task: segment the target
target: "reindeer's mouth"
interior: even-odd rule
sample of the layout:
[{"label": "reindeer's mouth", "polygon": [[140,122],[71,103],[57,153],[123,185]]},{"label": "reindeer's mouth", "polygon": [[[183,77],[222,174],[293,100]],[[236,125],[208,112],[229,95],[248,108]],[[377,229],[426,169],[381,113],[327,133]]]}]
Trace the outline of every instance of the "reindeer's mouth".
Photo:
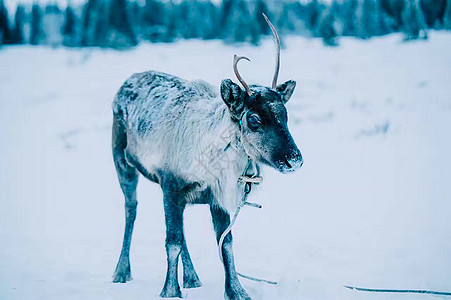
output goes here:
[{"label": "reindeer's mouth", "polygon": [[268,166],[273,168],[278,171],[284,174],[289,173],[295,172],[298,169],[302,167],[303,163],[303,161],[302,156],[296,156],[292,158],[288,157],[284,157],[283,159],[273,160],[269,160],[264,157],[261,155],[259,155],[258,161]]},{"label": "reindeer's mouth", "polygon": [[293,167],[287,159],[284,160],[284,161],[278,164],[278,166],[277,170],[282,173],[284,174],[293,172],[297,169]]},{"label": "reindeer's mouth", "polygon": [[290,169],[292,169],[292,166],[287,159],[286,157],[284,161],[286,166]]},{"label": "reindeer's mouth", "polygon": [[291,158],[285,157],[284,159],[279,161],[272,165],[275,169],[284,174],[293,172],[300,168],[303,164],[303,159],[301,158]]}]

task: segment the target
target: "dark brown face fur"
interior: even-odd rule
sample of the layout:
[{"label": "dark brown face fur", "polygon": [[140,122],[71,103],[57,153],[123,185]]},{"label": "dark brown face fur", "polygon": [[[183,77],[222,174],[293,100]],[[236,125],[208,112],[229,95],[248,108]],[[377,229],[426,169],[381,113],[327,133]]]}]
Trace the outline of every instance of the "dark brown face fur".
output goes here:
[{"label": "dark brown face fur", "polygon": [[253,96],[248,96],[240,87],[229,80],[224,80],[221,85],[221,95],[231,111],[232,119],[239,124],[242,135],[242,142],[246,151],[251,158],[270,166],[283,173],[292,172],[301,167],[303,163],[302,156],[291,135],[288,129],[287,124],[288,119],[285,104],[289,99],[294,91],[295,85],[295,81],[288,81],[278,86],[275,90],[264,86],[250,86],[253,92]]}]

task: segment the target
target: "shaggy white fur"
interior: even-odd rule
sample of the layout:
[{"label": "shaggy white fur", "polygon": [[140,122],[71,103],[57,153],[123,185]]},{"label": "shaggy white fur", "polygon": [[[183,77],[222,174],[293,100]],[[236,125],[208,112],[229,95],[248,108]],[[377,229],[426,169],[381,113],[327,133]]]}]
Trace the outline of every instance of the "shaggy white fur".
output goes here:
[{"label": "shaggy white fur", "polygon": [[212,190],[218,205],[230,212],[234,212],[238,205],[243,193],[243,186],[236,181],[246,167],[248,157],[240,142],[241,134],[237,126],[232,121],[227,107],[214,88],[204,81],[196,81],[190,82],[171,75],[151,71],[132,75],[117,94],[113,104],[113,109],[116,115],[122,112],[127,129],[127,153],[137,159],[150,174],[155,174],[157,170],[164,170],[176,174],[189,182],[196,182],[201,185],[194,193],[188,196],[188,201],[192,200],[198,193],[208,188]]}]

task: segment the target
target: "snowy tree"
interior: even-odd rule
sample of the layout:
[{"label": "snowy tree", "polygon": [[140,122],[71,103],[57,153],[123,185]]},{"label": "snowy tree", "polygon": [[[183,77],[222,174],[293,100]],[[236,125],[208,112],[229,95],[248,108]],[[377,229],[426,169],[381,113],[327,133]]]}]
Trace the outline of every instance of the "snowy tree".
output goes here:
[{"label": "snowy tree", "polygon": [[386,35],[394,31],[396,20],[388,14],[382,4],[381,0],[376,0],[375,14],[377,19],[376,34],[377,35]]},{"label": "snowy tree", "polygon": [[385,24],[389,25],[392,28],[388,29],[392,32],[401,30],[402,24],[403,23],[402,16],[404,10],[406,5],[406,0],[380,0],[381,5],[384,17]]},{"label": "snowy tree", "polygon": [[110,10],[108,4],[110,3],[106,0],[88,0],[85,6],[82,19],[83,19],[82,37],[81,42],[82,46],[93,46],[108,47],[108,42],[107,38],[109,27],[109,16]]},{"label": "snowy tree", "polygon": [[451,0],[447,0],[446,6],[443,18],[443,28],[449,30],[451,30]]},{"label": "snowy tree", "polygon": [[180,21],[178,18],[178,6],[173,3],[169,3],[166,7],[167,14],[169,14],[173,17],[167,19],[166,30],[164,37],[163,42],[171,42],[180,37],[179,32],[180,25]]},{"label": "snowy tree", "polygon": [[271,14],[265,1],[261,0],[257,0],[256,5],[255,3],[254,18],[254,23],[256,27],[257,32],[263,35],[267,35],[271,33],[270,29],[268,25],[264,19],[262,15],[263,13],[268,16],[269,20],[273,18],[273,15]]},{"label": "snowy tree", "polygon": [[138,42],[130,20],[129,12],[127,2],[127,0],[111,0],[109,10],[109,18],[107,36],[107,46],[115,48],[121,48],[133,46],[136,46]]},{"label": "snowy tree", "polygon": [[132,0],[128,2],[128,9],[130,17],[130,21],[132,29],[136,36],[138,42],[142,36],[140,25],[141,23],[142,25],[142,7],[138,0]]},{"label": "snowy tree", "polygon": [[204,39],[209,39],[214,38],[215,32],[217,28],[216,20],[217,16],[216,10],[216,6],[209,1],[195,1],[194,7],[190,15],[189,22],[192,27],[197,28],[195,30],[197,37]]},{"label": "snowy tree", "polygon": [[218,25],[221,30],[220,37],[228,42],[250,42],[252,35],[252,24],[253,20],[251,17],[248,7],[247,2],[243,0],[224,0],[221,7],[220,12],[220,18]]},{"label": "snowy tree", "polygon": [[196,1],[188,1],[184,0],[178,7],[178,13],[177,17],[179,21],[179,33],[183,39],[199,38],[201,35],[201,29],[198,25],[199,20],[196,19],[200,17],[199,16],[198,9]]},{"label": "snowy tree", "polygon": [[[292,4],[290,3],[284,3],[283,2],[281,11],[282,12],[277,15],[276,26],[280,34],[291,33],[295,31],[296,27],[295,23],[293,21],[293,15],[295,18],[294,12],[292,8]],[[269,28],[268,25],[267,28]]]},{"label": "snowy tree", "polygon": [[413,39],[417,39],[421,37],[423,38],[427,38],[426,25],[421,9],[420,9],[416,0],[405,0],[405,6],[404,10],[402,14],[403,26],[403,31],[405,32],[407,40]]},{"label": "snowy tree", "polygon": [[[268,25],[264,19],[263,14],[267,15],[271,19],[273,19],[272,15],[269,11],[267,4],[261,0],[257,0],[255,4],[253,15],[254,20],[249,23],[250,29],[250,42],[254,45],[260,45],[261,35],[266,35],[270,33],[270,29]],[[280,26],[277,27],[280,29]]]},{"label": "snowy tree", "polygon": [[30,35],[30,44],[35,45],[39,45],[44,38],[43,23],[43,13],[41,8],[39,4],[38,3],[34,3],[32,7],[31,14]]},{"label": "snowy tree", "polygon": [[59,7],[55,4],[47,4],[44,11],[43,22],[43,26],[45,38],[45,42],[50,45],[54,47],[62,44],[62,36],[61,29],[64,21],[64,17]]},{"label": "snowy tree", "polygon": [[70,47],[78,46],[80,42],[80,38],[79,37],[80,33],[78,28],[79,26],[79,21],[77,16],[73,8],[69,3],[67,7],[66,7],[64,19],[64,24],[62,29],[63,39],[63,45]]},{"label": "snowy tree", "polygon": [[372,37],[374,35],[380,35],[380,23],[379,25],[380,20],[378,16],[377,5],[376,0],[363,0],[360,11],[359,33],[359,37],[364,39]]},{"label": "snowy tree", "polygon": [[248,6],[247,2],[243,0],[236,0],[235,3],[236,3],[235,8],[232,14],[232,33],[233,41],[238,42],[244,42],[249,41],[249,37],[251,36],[252,27],[252,23]]},{"label": "snowy tree", "polygon": [[[253,16],[254,20],[249,23],[250,29],[250,43],[254,45],[260,45],[260,40],[262,35],[266,35],[270,33],[270,29],[263,16],[264,13],[268,18],[273,19],[272,15],[269,11],[268,7],[265,2],[261,0],[257,0],[255,4]],[[276,26],[279,28],[280,30],[280,26]]]},{"label": "snowy tree", "polygon": [[426,24],[430,28],[434,28],[439,29],[441,26],[443,21],[444,15],[446,8],[446,0],[421,0],[419,3],[425,19]]},{"label": "snowy tree", "polygon": [[288,32],[301,35],[310,35],[309,29],[307,26],[307,5],[304,5],[298,1],[295,1],[284,5],[287,6],[289,20],[282,26],[289,28]]},{"label": "snowy tree", "polygon": [[294,2],[286,3],[284,6],[286,13],[284,16],[286,19],[281,28],[286,28],[286,31],[290,33],[305,34],[306,32],[305,22],[303,20],[303,16],[305,12],[305,8],[300,2],[296,1]]},{"label": "snowy tree", "polygon": [[82,17],[83,21],[83,25],[81,43],[82,46],[93,46],[95,43],[95,27],[97,16],[97,12],[96,12],[99,0],[88,0],[85,5]]},{"label": "snowy tree", "polygon": [[[106,8],[102,0],[88,0],[85,5],[82,16],[82,30],[81,45],[86,47],[100,45],[104,43],[106,34],[107,26],[106,18],[107,18],[107,13]],[[106,16],[102,18],[102,15]]]},{"label": "snowy tree", "polygon": [[223,39],[228,35],[229,28],[227,27],[230,27],[230,16],[233,11],[232,8],[234,1],[235,0],[223,0],[221,4],[219,16],[218,29],[219,37]]},{"label": "snowy tree", "polygon": [[217,25],[218,15],[218,8],[212,2],[208,1],[206,2],[205,2],[203,15],[205,16],[205,22],[206,30],[204,31],[203,38],[206,39],[213,39],[218,37]]},{"label": "snowy tree", "polygon": [[19,4],[16,8],[16,10],[14,20],[14,25],[12,33],[12,43],[17,44],[24,44],[25,42],[25,32],[24,34],[25,21],[26,15],[24,6]]},{"label": "snowy tree", "polygon": [[6,7],[4,4],[3,0],[0,0],[0,45],[3,44],[7,44],[11,43],[12,39],[12,34],[10,24],[9,15]]},{"label": "snowy tree", "polygon": [[109,12],[110,14],[109,5],[109,0],[100,0],[98,7],[97,5],[96,17],[94,25],[94,45],[102,47],[108,47],[108,42],[107,38],[109,26]]},{"label": "snowy tree", "polygon": [[306,5],[305,10],[306,8],[305,15],[305,20],[307,29],[309,29],[314,34],[317,30],[318,25],[321,17],[323,8],[322,8],[321,4],[319,4],[318,0],[312,0]]},{"label": "snowy tree", "polygon": [[359,1],[357,0],[348,0],[343,3],[342,14],[342,20],[344,28],[343,29],[343,35],[346,36],[358,36],[359,34],[359,20],[357,16],[357,10],[359,6]]},{"label": "snowy tree", "polygon": [[[173,40],[176,36],[179,22],[178,17],[177,10],[177,6],[170,3],[165,5],[164,3],[158,0],[146,0],[143,8],[142,9],[142,16],[141,33],[145,39],[154,42],[169,41]],[[168,32],[168,25],[171,21],[171,33]],[[170,12],[172,19],[167,17]]]},{"label": "snowy tree", "polygon": [[337,42],[337,33],[335,28],[336,14],[337,12],[334,5],[330,5],[327,9],[323,11],[319,24],[318,31],[318,36],[322,37],[324,44],[328,46],[334,46],[338,45]]}]

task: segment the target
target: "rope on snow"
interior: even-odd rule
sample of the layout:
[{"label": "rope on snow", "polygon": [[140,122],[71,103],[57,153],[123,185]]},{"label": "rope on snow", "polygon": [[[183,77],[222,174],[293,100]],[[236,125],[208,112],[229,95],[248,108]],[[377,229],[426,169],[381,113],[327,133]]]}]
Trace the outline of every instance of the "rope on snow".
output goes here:
[{"label": "rope on snow", "polygon": [[366,288],[350,286],[343,286],[346,288],[353,290],[369,292],[391,293],[408,293],[425,294],[438,295],[447,296],[451,296],[451,292],[445,292],[426,290],[415,290],[395,289],[380,289]]}]

